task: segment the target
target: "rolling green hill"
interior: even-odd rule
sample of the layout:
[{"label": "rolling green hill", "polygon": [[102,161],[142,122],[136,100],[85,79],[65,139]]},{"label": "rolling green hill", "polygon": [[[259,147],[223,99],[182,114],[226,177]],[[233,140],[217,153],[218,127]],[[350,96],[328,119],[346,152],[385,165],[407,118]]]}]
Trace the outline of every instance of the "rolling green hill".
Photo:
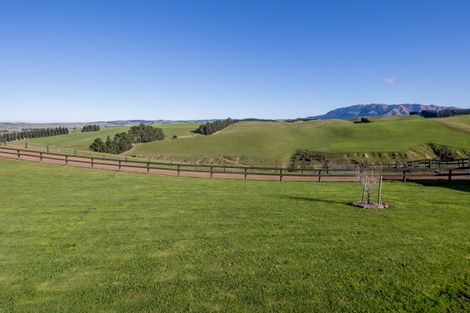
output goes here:
[{"label": "rolling green hill", "polygon": [[447,145],[458,150],[463,155],[466,150],[470,150],[470,115],[443,119],[424,119],[420,117],[384,117],[372,118],[373,123],[355,124],[348,120],[321,120],[291,123],[281,122],[240,122],[214,135],[189,137],[171,141],[149,143],[137,146],[126,154],[142,157],[152,157],[159,159],[224,163],[260,164],[273,165],[287,164],[292,154],[298,149],[306,149],[324,154],[333,159],[354,159],[367,158],[384,161],[399,158],[416,159],[434,157],[433,151],[429,148],[428,143]]},{"label": "rolling green hill", "polygon": [[[320,120],[290,123],[286,122],[264,122],[254,121],[237,123],[213,135],[205,136],[197,136],[189,132],[197,127],[198,123],[188,123],[155,125],[164,129],[167,139],[161,142],[154,142],[136,145],[125,155],[163,160],[186,162],[218,163],[254,165],[288,165],[291,156],[297,149],[308,150],[325,155],[329,160],[358,160],[387,161],[409,159],[434,158],[435,155],[428,143],[447,145],[454,149],[458,156],[463,157],[470,151],[470,116],[462,116],[438,119],[426,119],[416,116],[406,117],[381,117],[371,118],[372,123],[355,124],[349,120]],[[129,129],[126,127],[103,128],[100,132],[81,133],[77,132],[67,135],[43,138],[32,140],[29,143],[86,150],[97,135],[104,139],[108,136]],[[170,139],[174,135],[178,135],[179,139]]]}]

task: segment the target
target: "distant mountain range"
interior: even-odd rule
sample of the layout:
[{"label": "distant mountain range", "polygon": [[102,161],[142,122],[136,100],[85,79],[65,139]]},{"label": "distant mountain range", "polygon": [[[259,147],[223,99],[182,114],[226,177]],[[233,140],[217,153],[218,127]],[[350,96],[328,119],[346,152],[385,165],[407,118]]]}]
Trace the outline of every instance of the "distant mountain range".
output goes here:
[{"label": "distant mountain range", "polygon": [[423,110],[428,110],[439,111],[449,109],[459,109],[456,107],[449,107],[432,105],[414,104],[359,104],[356,105],[334,109],[323,115],[306,117],[306,119],[346,119],[355,118],[363,116],[400,116],[409,115],[410,112],[420,112]]}]

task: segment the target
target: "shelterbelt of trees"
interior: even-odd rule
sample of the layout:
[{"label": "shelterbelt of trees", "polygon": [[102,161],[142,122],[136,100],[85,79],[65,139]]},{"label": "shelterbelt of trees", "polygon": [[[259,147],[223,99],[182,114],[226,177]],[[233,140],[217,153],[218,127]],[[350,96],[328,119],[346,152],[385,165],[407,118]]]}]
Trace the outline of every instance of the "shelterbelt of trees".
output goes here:
[{"label": "shelterbelt of trees", "polygon": [[411,112],[410,115],[420,115],[425,118],[441,118],[454,116],[463,115],[470,115],[470,109],[451,109],[447,110],[436,111],[430,110],[424,110],[420,112]]},{"label": "shelterbelt of trees", "polygon": [[221,130],[235,123],[235,121],[230,118],[226,118],[228,119],[218,121],[210,122],[208,122],[204,124],[202,124],[195,130],[192,132],[197,133],[203,135],[209,135]]},{"label": "shelterbelt of trees", "polygon": [[86,126],[82,127],[81,132],[89,132],[98,131],[100,130],[100,126],[98,125],[84,125]]},{"label": "shelterbelt of trees", "polygon": [[140,125],[131,127],[128,132],[122,132],[115,134],[112,140],[110,136],[107,137],[106,141],[104,141],[100,138],[96,138],[89,148],[93,151],[106,153],[119,154],[132,149],[133,143],[143,143],[160,140],[163,140],[165,137],[163,130],[149,125],[140,124]]},{"label": "shelterbelt of trees", "polygon": [[53,136],[60,135],[68,134],[69,130],[64,127],[59,127],[55,128],[36,129],[32,130],[10,133],[4,134],[0,137],[0,141],[5,142],[20,140],[37,138]]}]

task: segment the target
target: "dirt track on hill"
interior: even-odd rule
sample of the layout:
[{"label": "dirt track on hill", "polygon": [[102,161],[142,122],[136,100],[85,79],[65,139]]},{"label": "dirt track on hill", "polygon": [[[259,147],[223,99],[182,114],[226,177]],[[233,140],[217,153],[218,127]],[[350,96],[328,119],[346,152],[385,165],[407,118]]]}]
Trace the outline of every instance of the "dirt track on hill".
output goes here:
[{"label": "dirt track on hill", "polygon": [[[152,175],[177,176],[188,177],[223,179],[235,179],[273,181],[284,181],[323,182],[327,181],[332,182],[349,182],[357,180],[355,175],[320,175],[296,175],[290,174],[286,175],[272,174],[243,173],[215,172],[196,170],[178,170],[175,168],[157,168],[150,166],[148,168],[146,162],[140,163],[85,157],[71,156],[34,150],[16,149],[0,147],[0,157],[20,160],[40,162],[50,164],[63,165],[112,171],[125,172],[142,173]],[[408,181],[419,180],[448,180],[448,175],[418,174],[414,174],[406,177]],[[383,179],[390,180],[403,180],[403,175],[398,174],[385,174]],[[470,180],[470,174],[458,176],[452,179],[459,180]]]}]

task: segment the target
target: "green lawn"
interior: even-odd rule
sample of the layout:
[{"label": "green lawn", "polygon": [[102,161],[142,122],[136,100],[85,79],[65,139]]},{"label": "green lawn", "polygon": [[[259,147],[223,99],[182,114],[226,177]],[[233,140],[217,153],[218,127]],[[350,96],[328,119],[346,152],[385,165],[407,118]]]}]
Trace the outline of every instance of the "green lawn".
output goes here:
[{"label": "green lawn", "polygon": [[[108,135],[112,137],[119,132],[126,132],[131,127],[124,126],[120,127],[103,127],[99,132],[73,132],[67,135],[54,136],[29,140],[27,141],[32,145],[50,145],[63,148],[71,148],[79,150],[88,150],[90,145],[94,140],[95,138],[99,137],[105,140]],[[156,124],[152,126],[158,127],[163,129],[166,136],[170,140],[172,136],[187,136],[193,134],[190,132],[200,124],[196,123],[178,123],[174,124]]]},{"label": "green lawn", "polygon": [[384,210],[366,210],[348,206],[347,202],[359,198],[359,185],[352,183],[316,183],[266,182],[149,176],[143,174],[119,173],[0,159],[0,312],[327,312],[369,312],[392,311],[437,312],[449,311],[464,312],[470,309],[470,184],[433,185],[384,183],[384,200],[392,204],[392,208]]},{"label": "green lawn", "polygon": [[305,149],[328,154],[336,154],[331,158],[353,158],[362,159],[365,153],[371,159],[391,160],[394,153],[406,154],[407,159],[417,159],[434,156],[427,144],[432,143],[448,145],[454,148],[470,150],[470,115],[443,119],[424,119],[420,117],[389,117],[371,118],[374,122],[366,124],[354,124],[350,121],[342,120],[328,120],[291,123],[279,122],[249,122],[237,123],[217,134],[209,136],[198,136],[170,141],[149,143],[135,147],[129,154],[145,157],[151,156],[158,159],[167,159],[183,161],[195,161],[219,163],[223,162],[232,163],[275,165],[287,165],[292,154],[298,149]]}]

